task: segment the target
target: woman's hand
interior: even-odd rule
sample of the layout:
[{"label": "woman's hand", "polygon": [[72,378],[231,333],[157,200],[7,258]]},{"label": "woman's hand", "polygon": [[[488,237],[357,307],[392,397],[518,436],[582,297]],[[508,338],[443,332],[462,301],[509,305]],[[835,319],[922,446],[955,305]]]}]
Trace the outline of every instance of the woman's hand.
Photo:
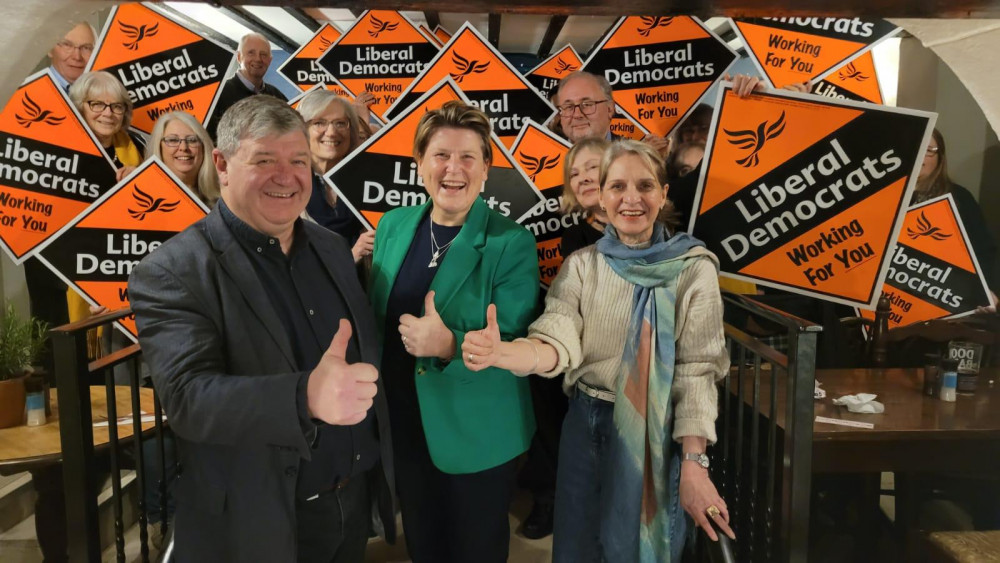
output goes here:
[{"label": "woman's hand", "polygon": [[782,89],[796,92],[805,93],[810,93],[810,87],[811,85],[809,81],[798,83],[791,83],[782,87]]},{"label": "woman's hand", "polygon": [[487,326],[481,330],[467,332],[462,345],[462,356],[466,367],[472,371],[477,371],[494,366],[499,358],[498,348],[501,341],[501,336],[496,317],[496,304],[489,304],[487,311]]},{"label": "woman's hand", "polygon": [[357,263],[365,257],[372,254],[375,237],[375,230],[370,230],[361,234],[352,248],[352,253],[355,263]]},{"label": "woman's hand", "polygon": [[125,166],[116,170],[116,182],[120,182],[123,178],[132,173],[136,168],[135,166]]},{"label": "woman's hand", "polygon": [[434,302],[434,291],[430,291],[425,298],[425,312],[423,317],[417,317],[407,314],[400,316],[399,331],[406,351],[416,357],[436,357],[447,360],[454,356],[456,345],[454,334],[450,331],[438,314]]},{"label": "woman's hand", "polygon": [[990,291],[990,298],[991,304],[987,306],[981,306],[976,308],[976,314],[996,314],[997,312],[998,297],[995,292]]},{"label": "woman's hand", "polygon": [[[682,461],[679,491],[681,505],[697,524],[705,530],[710,539],[718,541],[716,533],[709,521],[709,517],[731,539],[735,540],[735,535],[729,525],[729,514],[726,504],[719,495],[716,488],[708,476],[708,470],[693,462]],[[715,516],[708,515],[708,508],[715,506],[719,511]]]},{"label": "woman's hand", "polygon": [[733,77],[727,73],[722,79],[733,83],[732,91],[739,97],[746,97],[755,92],[765,91],[766,85],[757,77],[744,74],[739,74]]},{"label": "woman's hand", "polygon": [[353,104],[361,122],[368,123],[370,119],[370,107],[375,103],[376,99],[374,95],[365,89],[356,97]]}]

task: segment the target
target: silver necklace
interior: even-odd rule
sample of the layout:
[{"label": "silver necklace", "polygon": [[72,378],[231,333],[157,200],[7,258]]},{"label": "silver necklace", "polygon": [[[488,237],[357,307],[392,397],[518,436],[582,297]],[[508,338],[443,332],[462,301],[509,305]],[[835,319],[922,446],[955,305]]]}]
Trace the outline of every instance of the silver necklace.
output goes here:
[{"label": "silver necklace", "polygon": [[438,261],[441,256],[451,245],[454,241],[454,238],[446,244],[442,246],[437,243],[433,230],[433,220],[431,220],[430,226],[431,242],[432,258],[427,268],[434,268],[438,266]]}]

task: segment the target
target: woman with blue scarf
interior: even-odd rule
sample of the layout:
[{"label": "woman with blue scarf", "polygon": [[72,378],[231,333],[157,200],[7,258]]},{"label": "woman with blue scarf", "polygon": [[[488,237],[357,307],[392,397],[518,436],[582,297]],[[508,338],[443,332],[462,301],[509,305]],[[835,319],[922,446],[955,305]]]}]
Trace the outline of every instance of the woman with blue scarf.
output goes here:
[{"label": "woman with blue scarf", "polygon": [[679,561],[688,527],[686,512],[713,539],[717,539],[709,519],[732,538],[727,507],[708,477],[706,447],[716,439],[714,424],[718,409],[715,383],[729,368],[722,327],[722,307],[717,278],[717,258],[699,241],[683,233],[670,234],[659,218],[671,214],[662,158],[645,144],[618,140],[603,154],[600,171],[600,203],[610,222],[599,242],[569,256],[547,294],[545,312],[531,325],[528,337],[501,342],[494,304],[488,307],[486,329],[467,332],[462,348],[463,361],[471,371],[493,366],[524,375],[535,373],[547,378],[565,372],[564,388],[570,396],[570,406],[563,425],[557,472],[553,553],[555,562],[651,562]]}]

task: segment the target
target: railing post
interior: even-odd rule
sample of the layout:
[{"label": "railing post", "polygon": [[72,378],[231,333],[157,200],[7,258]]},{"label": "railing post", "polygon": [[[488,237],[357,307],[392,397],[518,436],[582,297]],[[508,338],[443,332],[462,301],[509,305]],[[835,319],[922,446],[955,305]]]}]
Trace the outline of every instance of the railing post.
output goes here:
[{"label": "railing post", "polygon": [[809,510],[811,490],[812,462],[812,437],[814,422],[814,390],[817,331],[790,329],[789,335],[790,340],[786,397],[784,460],[785,477],[783,481],[782,494],[783,513],[790,521],[782,523],[781,530],[787,535],[781,543],[787,550],[784,560],[792,562],[806,562],[808,557],[809,523]]},{"label": "railing post", "polygon": [[70,331],[55,329],[50,332],[53,348],[63,464],[63,479],[65,490],[67,545],[69,560],[99,562],[101,558],[96,485],[96,469],[94,461],[92,424],[83,422],[92,420],[89,382],[87,376],[87,361],[86,338],[78,338]]}]

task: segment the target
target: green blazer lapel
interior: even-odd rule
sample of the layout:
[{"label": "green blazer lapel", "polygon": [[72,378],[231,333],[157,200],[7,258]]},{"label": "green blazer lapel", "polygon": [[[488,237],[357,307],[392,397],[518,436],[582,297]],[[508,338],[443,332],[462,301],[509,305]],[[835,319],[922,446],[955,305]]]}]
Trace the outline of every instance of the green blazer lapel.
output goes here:
[{"label": "green blazer lapel", "polygon": [[[386,228],[376,236],[382,237],[377,244],[383,248],[378,255],[372,258],[379,260],[379,267],[381,271],[377,278],[373,278],[369,293],[372,298],[372,303],[379,327],[380,334],[385,317],[388,299],[407,253],[413,241],[419,223],[430,207],[430,199],[424,204],[396,214],[399,218],[398,224],[388,223]],[[389,215],[390,222],[394,215]]]},{"label": "green blazer lapel", "polygon": [[489,214],[489,208],[481,198],[477,197],[470,210],[465,223],[442,261],[430,287],[435,293],[435,306],[439,312],[445,309],[472,272],[476,270],[482,258],[482,252],[486,242],[486,231]]}]

